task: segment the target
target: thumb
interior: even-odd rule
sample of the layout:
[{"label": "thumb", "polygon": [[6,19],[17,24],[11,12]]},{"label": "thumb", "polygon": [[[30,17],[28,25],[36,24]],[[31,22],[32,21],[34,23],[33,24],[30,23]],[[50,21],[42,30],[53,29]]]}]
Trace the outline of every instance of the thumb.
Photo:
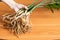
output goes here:
[{"label": "thumb", "polygon": [[28,9],[27,6],[26,6],[22,4],[17,4],[17,6],[19,9],[22,8]]},{"label": "thumb", "polygon": [[16,7],[14,7],[15,12],[16,12],[17,14],[19,9]]}]

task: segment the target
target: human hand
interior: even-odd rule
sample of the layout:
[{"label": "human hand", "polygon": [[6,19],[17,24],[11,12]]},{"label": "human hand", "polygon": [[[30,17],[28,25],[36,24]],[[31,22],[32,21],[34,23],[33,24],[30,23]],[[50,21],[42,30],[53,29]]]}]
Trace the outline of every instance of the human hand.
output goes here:
[{"label": "human hand", "polygon": [[12,9],[14,9],[17,14],[17,11],[22,8],[28,9],[26,5],[25,7],[25,5],[16,3],[14,0],[1,0],[4,2]]},{"label": "human hand", "polygon": [[13,8],[15,11],[16,13],[19,9],[23,8],[28,9],[26,5],[25,7],[25,5],[16,3],[16,4]]}]

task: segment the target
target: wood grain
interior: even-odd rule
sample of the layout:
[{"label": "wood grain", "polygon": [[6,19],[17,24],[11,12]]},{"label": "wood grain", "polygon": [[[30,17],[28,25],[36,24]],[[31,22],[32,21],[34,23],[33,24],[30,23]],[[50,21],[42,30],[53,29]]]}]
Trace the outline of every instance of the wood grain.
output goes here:
[{"label": "wood grain", "polygon": [[[51,12],[51,11],[46,8],[39,8],[35,9],[32,13],[31,12],[30,19],[32,23],[32,28],[31,32],[27,32],[29,33],[19,35],[19,39],[7,30],[2,28],[0,28],[0,38],[11,40],[51,40],[60,39],[60,10],[53,10],[56,12],[52,13]],[[0,16],[1,16],[6,13],[10,13],[8,12],[12,13],[15,11],[11,9],[10,10],[9,5],[8,7],[5,3],[1,2],[0,5]],[[27,0],[29,1],[25,0],[15,0],[16,2],[21,3],[27,5],[33,2],[33,0]],[[2,27],[1,23],[0,26],[1,27]],[[40,1],[41,0],[39,0],[39,1]]]}]

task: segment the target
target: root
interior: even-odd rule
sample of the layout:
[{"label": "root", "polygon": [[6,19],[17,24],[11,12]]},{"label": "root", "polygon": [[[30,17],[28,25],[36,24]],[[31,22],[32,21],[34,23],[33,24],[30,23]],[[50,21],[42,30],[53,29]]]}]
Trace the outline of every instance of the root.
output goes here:
[{"label": "root", "polygon": [[[31,26],[29,21],[29,15],[28,16],[27,15],[24,15],[22,16],[20,14],[16,14],[16,13],[15,14],[7,14],[2,16],[2,20],[3,20],[4,24],[3,24],[6,29],[9,29],[10,31],[13,32],[14,34],[21,34],[21,33],[25,33],[28,32],[31,29]],[[20,17],[21,16],[21,17]]]}]

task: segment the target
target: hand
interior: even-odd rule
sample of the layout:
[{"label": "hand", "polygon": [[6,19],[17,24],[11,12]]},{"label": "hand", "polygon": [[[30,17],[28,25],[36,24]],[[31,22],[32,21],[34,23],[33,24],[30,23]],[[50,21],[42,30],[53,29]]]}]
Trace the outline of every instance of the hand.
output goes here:
[{"label": "hand", "polygon": [[28,9],[26,5],[25,7],[25,5],[16,3],[16,4],[13,8],[15,11],[16,13],[19,9],[23,8]]},{"label": "hand", "polygon": [[22,8],[28,9],[27,6],[24,6],[26,5],[16,3],[14,0],[1,0],[4,2],[9,6],[10,6],[10,8],[15,10],[16,13],[20,8]]}]

